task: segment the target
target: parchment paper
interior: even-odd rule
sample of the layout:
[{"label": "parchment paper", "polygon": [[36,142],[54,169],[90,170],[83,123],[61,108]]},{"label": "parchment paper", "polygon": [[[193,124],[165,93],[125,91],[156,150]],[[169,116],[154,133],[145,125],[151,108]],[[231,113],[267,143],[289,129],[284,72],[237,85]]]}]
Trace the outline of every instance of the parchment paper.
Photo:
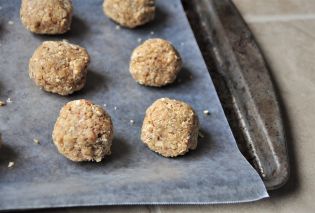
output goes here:
[{"label": "parchment paper", "polygon": [[[4,145],[0,151],[0,210],[74,206],[143,204],[208,204],[241,202],[257,200],[268,196],[260,177],[239,152],[225,117],[210,77],[187,20],[180,1],[157,0],[157,17],[153,23],[133,30],[119,28],[102,13],[101,0],[86,1],[82,0],[74,0],[74,17],[71,31],[63,36],[41,36],[30,33],[21,24],[19,18],[20,1],[1,1],[0,20],[0,100],[9,98],[13,101],[0,109],[0,131],[3,136]],[[115,133],[111,156],[100,163],[75,163],[68,160],[58,153],[52,142],[51,135],[54,123],[62,106],[69,101],[82,98],[88,99],[100,105],[107,104],[106,108],[113,118]],[[164,158],[154,153],[142,144],[139,138],[141,126],[146,108],[155,100],[162,97],[168,97],[182,100],[192,105],[198,114],[204,138],[200,138],[198,148],[182,157],[171,159]],[[87,48],[91,57],[87,85],[84,90],[69,97],[62,97],[41,91],[28,77],[28,61],[34,51],[42,41],[66,39]],[[182,55],[184,68],[175,84],[162,88],[149,88],[138,85],[131,77],[128,70],[129,59],[132,51],[138,44],[138,40],[144,40],[151,37],[158,37],[170,40]],[[9,161],[15,161],[15,166],[7,168]],[[33,139],[40,139],[40,145],[33,144]],[[210,116],[203,115],[203,110],[209,110]],[[129,120],[134,120],[135,124],[131,126]]]}]

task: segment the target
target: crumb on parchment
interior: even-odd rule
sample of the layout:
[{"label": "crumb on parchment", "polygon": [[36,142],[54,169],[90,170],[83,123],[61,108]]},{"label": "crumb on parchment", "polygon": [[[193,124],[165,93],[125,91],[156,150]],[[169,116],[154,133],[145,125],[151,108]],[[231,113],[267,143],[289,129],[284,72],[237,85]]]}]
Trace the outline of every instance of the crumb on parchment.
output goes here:
[{"label": "crumb on parchment", "polygon": [[40,141],[37,139],[33,139],[33,142],[36,144],[40,144]]},{"label": "crumb on parchment", "polygon": [[204,115],[209,115],[210,114],[209,110],[205,110],[203,111]]},{"label": "crumb on parchment", "polygon": [[1,132],[0,134],[0,149],[2,145],[2,141]]},{"label": "crumb on parchment", "polygon": [[14,166],[16,164],[13,162],[9,162],[8,164],[8,168],[10,168]]},{"label": "crumb on parchment", "polygon": [[204,134],[200,131],[199,131],[198,135],[200,138],[204,138]]}]

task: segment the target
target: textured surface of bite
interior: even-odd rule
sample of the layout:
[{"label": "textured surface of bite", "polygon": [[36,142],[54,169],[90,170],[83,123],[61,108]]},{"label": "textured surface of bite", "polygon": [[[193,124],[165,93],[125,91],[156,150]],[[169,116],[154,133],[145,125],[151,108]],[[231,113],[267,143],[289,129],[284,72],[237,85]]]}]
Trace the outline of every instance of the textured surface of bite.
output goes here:
[{"label": "textured surface of bite", "polygon": [[134,28],[149,22],[154,19],[155,13],[155,0],[105,0],[103,4],[103,9],[105,14],[110,18],[122,26],[130,28]]},{"label": "textured surface of bite", "polygon": [[135,49],[132,54],[130,64],[130,72],[133,78],[140,84],[148,86],[160,87],[174,82],[176,78],[182,67],[182,62],[181,58],[179,54],[176,50],[171,43],[165,40],[156,38],[157,39],[150,39],[146,41]]},{"label": "textured surface of bite", "polygon": [[197,145],[199,126],[198,118],[191,106],[183,102],[166,98],[162,98],[157,100],[147,109],[141,132],[141,139],[151,150],[160,154],[165,157],[174,157],[185,154],[191,149],[196,149]]},{"label": "textured surface of bite", "polygon": [[72,13],[73,9],[71,0],[22,0],[20,11],[21,20],[24,26],[30,31],[34,33],[41,34],[62,34],[68,31],[70,28],[72,17]]},{"label": "textured surface of bite", "polygon": [[111,155],[111,148],[113,136],[113,125],[110,116],[100,106],[96,105],[89,101],[85,100],[76,100],[68,103],[61,109],[59,116],[55,124],[52,136],[54,144],[55,144],[59,152],[72,161],[94,161],[99,162],[107,155]]},{"label": "textured surface of bite", "polygon": [[83,88],[86,81],[87,69],[90,59],[87,51],[83,48],[77,45],[71,44],[67,42],[63,41],[45,41],[36,49],[33,55],[30,60],[29,65],[29,74],[30,78],[34,80],[35,83],[46,91],[63,95],[68,95]]}]

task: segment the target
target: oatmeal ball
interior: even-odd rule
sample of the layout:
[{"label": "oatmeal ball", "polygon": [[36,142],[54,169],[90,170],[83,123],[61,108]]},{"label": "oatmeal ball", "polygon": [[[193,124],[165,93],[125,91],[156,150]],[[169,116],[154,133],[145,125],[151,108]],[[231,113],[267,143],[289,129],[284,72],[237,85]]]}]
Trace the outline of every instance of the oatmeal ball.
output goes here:
[{"label": "oatmeal ball", "polygon": [[59,116],[55,124],[52,136],[54,144],[55,144],[59,152],[72,161],[93,161],[100,162],[106,155],[110,155],[113,136],[113,125],[110,116],[99,106],[95,105],[91,102],[86,100],[77,100],[67,103],[61,110]]},{"label": "oatmeal ball", "polygon": [[30,31],[34,33],[41,34],[62,34],[69,30],[70,28],[72,16],[72,4],[71,0],[22,0],[20,11],[21,20],[24,26]]},{"label": "oatmeal ball", "polygon": [[160,154],[165,157],[175,157],[187,153],[190,149],[192,150],[197,147],[197,143],[199,127],[198,118],[192,107],[185,103],[177,100],[173,100],[166,98],[161,98],[156,101],[147,109],[141,132],[141,139],[151,150]]},{"label": "oatmeal ball", "polygon": [[29,74],[30,78],[34,80],[35,84],[41,87],[46,91],[63,95],[68,95],[83,88],[85,84],[86,80],[87,71],[87,67],[89,63],[89,55],[85,49],[77,45],[71,44],[65,41],[45,41],[36,49],[33,55],[30,60],[29,65]]},{"label": "oatmeal ball", "polygon": [[173,46],[168,41],[161,39],[149,39],[135,49],[132,54],[130,64],[130,72],[133,78],[140,84],[148,86],[160,87],[174,82],[178,74],[182,67],[182,62],[181,58],[179,54]]},{"label": "oatmeal ball", "polygon": [[130,28],[134,28],[138,26],[142,25],[154,19],[155,13],[155,0],[105,0],[103,4],[103,9],[105,14],[110,18],[122,26]]}]

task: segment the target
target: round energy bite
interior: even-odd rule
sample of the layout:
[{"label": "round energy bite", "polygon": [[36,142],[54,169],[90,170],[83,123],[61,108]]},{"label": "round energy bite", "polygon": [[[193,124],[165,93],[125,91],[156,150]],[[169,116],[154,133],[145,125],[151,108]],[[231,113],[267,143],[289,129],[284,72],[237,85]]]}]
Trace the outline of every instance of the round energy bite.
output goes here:
[{"label": "round energy bite", "polygon": [[178,74],[182,67],[182,62],[181,58],[179,54],[173,46],[168,41],[161,39],[149,39],[135,49],[132,54],[129,68],[132,76],[138,83],[144,85],[149,86],[160,87],[174,82]]},{"label": "round energy bite", "polygon": [[197,145],[199,126],[198,118],[192,107],[185,103],[177,100],[173,100],[166,98],[162,98],[157,100],[147,109],[141,132],[141,141],[148,146],[152,151],[156,152],[165,157],[174,157],[185,154],[190,150],[196,149]]},{"label": "round energy bite", "polygon": [[85,49],[77,45],[71,44],[65,41],[45,41],[36,49],[34,53],[29,62],[29,74],[30,78],[34,80],[35,84],[42,88],[46,91],[63,95],[68,95],[83,88],[85,84],[86,80],[87,71],[87,67],[89,63],[89,55]]},{"label": "round energy bite", "polygon": [[113,125],[110,116],[99,106],[95,105],[91,102],[86,100],[76,100],[68,103],[61,109],[60,114],[55,124],[52,136],[54,144],[55,144],[59,152],[72,161],[94,161],[99,162],[107,155],[111,155],[111,148],[113,136]]},{"label": "round energy bite", "polygon": [[20,15],[22,23],[28,30],[34,33],[41,34],[62,34],[69,30],[70,28],[72,17],[72,4],[71,0],[22,0],[20,11]]},{"label": "round energy bite", "polygon": [[105,0],[103,4],[103,9],[105,14],[110,18],[122,26],[130,28],[134,28],[138,26],[142,25],[154,19],[155,13],[155,0]]}]

